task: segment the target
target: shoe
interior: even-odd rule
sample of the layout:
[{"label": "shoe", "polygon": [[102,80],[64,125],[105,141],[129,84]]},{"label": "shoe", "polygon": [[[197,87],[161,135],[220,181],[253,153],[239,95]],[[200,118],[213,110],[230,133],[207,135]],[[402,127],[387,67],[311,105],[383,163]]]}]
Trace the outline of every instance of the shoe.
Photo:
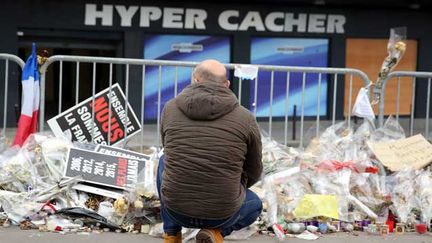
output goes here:
[{"label": "shoe", "polygon": [[201,229],[196,236],[196,243],[223,243],[223,237],[220,230],[216,229]]},{"label": "shoe", "polygon": [[164,240],[163,243],[182,243],[182,237],[181,232],[180,232],[175,235],[176,236],[165,234],[163,236]]}]

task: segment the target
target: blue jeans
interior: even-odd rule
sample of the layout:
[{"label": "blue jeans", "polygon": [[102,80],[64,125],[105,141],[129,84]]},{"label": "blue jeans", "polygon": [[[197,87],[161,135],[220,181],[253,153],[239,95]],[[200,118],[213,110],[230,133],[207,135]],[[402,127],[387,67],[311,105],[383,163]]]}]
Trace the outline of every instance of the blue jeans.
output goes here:
[{"label": "blue jeans", "polygon": [[[181,231],[182,227],[191,228],[209,228],[220,229],[223,236],[227,236],[233,231],[239,230],[250,225],[256,221],[262,210],[262,203],[258,196],[253,192],[247,188],[245,199],[239,211],[229,218],[220,220],[213,220],[194,218],[179,214],[165,207],[163,202],[161,199],[161,216],[163,223],[164,232],[169,235],[175,235]],[[161,189],[164,167],[164,155],[159,159],[159,164],[157,176],[157,187],[159,195],[161,195]]]}]

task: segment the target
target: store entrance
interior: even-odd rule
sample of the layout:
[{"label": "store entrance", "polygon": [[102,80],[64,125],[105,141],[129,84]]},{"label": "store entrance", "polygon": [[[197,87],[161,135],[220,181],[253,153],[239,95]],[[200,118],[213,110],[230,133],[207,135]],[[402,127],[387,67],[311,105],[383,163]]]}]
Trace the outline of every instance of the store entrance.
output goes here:
[{"label": "store entrance", "polygon": [[[46,76],[45,107],[45,118],[46,120],[58,114],[59,110],[63,111],[71,107],[76,103],[92,96],[93,63],[79,63],[79,74],[77,75],[77,70],[76,63],[72,62],[63,62],[61,72],[59,63],[57,62],[49,66]],[[38,54],[45,50],[47,51],[49,56],[58,55],[92,56],[99,57],[115,57],[120,55],[121,50],[119,50],[119,42],[113,41],[100,41],[96,43],[69,38],[63,40],[40,37],[34,38],[27,36],[24,38],[20,38],[19,47],[19,56],[24,60],[30,55],[32,42],[36,42]],[[109,65],[97,65],[96,72],[95,93],[107,87],[109,83]],[[116,76],[119,71],[113,68],[113,82]],[[60,76],[62,80],[62,84],[60,87]],[[61,97],[61,107],[59,101]],[[77,85],[79,89],[77,94]],[[79,81],[77,82],[77,76]]]}]

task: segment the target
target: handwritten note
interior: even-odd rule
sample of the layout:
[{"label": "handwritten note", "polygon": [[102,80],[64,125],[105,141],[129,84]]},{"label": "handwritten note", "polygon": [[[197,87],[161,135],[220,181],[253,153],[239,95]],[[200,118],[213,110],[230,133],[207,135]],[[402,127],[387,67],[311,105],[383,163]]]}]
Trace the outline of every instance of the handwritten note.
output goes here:
[{"label": "handwritten note", "polygon": [[361,88],[357,96],[355,103],[353,107],[353,115],[360,117],[367,118],[371,120],[375,120],[375,115],[373,109],[369,100],[368,91],[367,89],[363,88]]},{"label": "handwritten note", "polygon": [[399,171],[407,167],[411,167],[415,169],[420,169],[426,166],[432,162],[432,145],[420,134],[407,138],[398,140],[394,142],[384,143],[370,143],[368,144],[376,156],[381,162],[385,166],[390,170],[395,171]]}]

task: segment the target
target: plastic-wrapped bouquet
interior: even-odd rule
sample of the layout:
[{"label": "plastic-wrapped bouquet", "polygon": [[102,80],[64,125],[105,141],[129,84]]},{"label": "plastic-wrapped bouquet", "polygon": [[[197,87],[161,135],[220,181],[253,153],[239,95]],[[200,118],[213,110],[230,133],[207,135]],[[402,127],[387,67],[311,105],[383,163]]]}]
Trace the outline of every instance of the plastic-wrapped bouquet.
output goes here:
[{"label": "plastic-wrapped bouquet", "polygon": [[406,45],[405,41],[406,37],[406,27],[398,27],[396,28],[392,28],[390,32],[390,36],[389,41],[387,47],[388,55],[385,59],[381,67],[376,84],[376,89],[374,101],[375,104],[379,102],[380,96],[380,91],[382,86],[382,82],[386,79],[389,73],[392,72],[402,58],[406,50]]}]

